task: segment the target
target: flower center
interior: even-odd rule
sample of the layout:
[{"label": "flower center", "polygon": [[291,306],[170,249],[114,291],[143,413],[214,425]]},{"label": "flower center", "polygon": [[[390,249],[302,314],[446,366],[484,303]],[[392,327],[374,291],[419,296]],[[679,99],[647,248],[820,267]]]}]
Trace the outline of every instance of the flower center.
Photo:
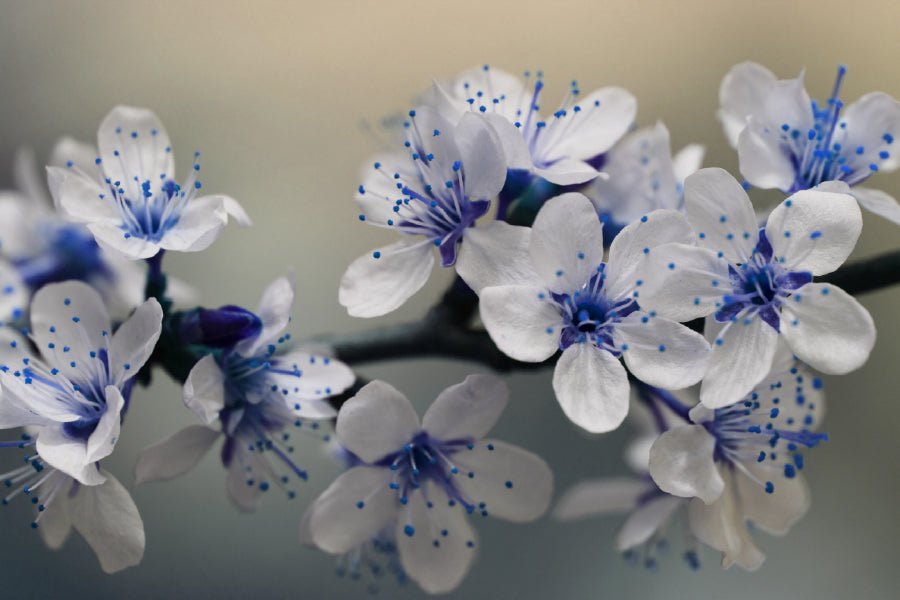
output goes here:
[{"label": "flower center", "polygon": [[637,302],[632,299],[614,301],[606,296],[603,289],[604,276],[603,272],[604,264],[585,286],[572,294],[551,294],[563,317],[564,327],[560,339],[560,349],[564,350],[575,343],[591,343],[612,353],[617,357],[621,352],[617,348],[613,338],[615,324],[639,308]]}]

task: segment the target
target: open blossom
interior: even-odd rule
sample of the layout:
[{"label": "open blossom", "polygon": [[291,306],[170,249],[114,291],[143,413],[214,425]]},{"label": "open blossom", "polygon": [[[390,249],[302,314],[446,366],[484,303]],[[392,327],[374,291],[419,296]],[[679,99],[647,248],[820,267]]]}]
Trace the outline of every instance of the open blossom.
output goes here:
[{"label": "open blossom", "polygon": [[788,194],[813,187],[825,181],[842,181],[853,187],[850,192],[863,207],[896,223],[900,223],[900,204],[883,191],[865,188],[858,185],[876,173],[896,170],[900,163],[900,153],[894,140],[900,135],[900,103],[884,92],[870,92],[845,108],[838,95],[847,68],[840,66],[834,87],[828,100],[822,104],[810,99],[805,89],[802,75],[796,79],[778,80],[767,68],[752,62],[744,62],[733,67],[722,81],[719,94],[721,107],[719,115],[730,143],[738,149],[741,173],[750,184],[762,188],[777,188]]},{"label": "open blossom", "polygon": [[605,87],[582,97],[577,83],[573,81],[568,94],[550,116],[541,116],[543,74],[526,72],[524,80],[504,71],[485,66],[471,69],[448,81],[436,83],[430,99],[443,115],[460,115],[467,111],[484,114],[495,128],[502,142],[508,168],[527,171],[556,184],[565,185],[583,183],[597,177],[598,173],[587,161],[609,150],[625,133],[634,121],[637,105],[635,98],[623,88]]},{"label": "open blossom", "polygon": [[[16,154],[15,169],[17,190],[0,192],[0,290],[0,321],[9,322],[22,318],[31,295],[44,284],[75,279],[85,281],[99,292],[114,319],[124,320],[133,308],[142,302],[145,275],[143,266],[99,247],[90,231],[82,224],[65,219],[54,210],[53,204],[31,152],[22,149]],[[96,150],[68,138],[62,138],[55,146],[50,159],[51,164],[64,165],[63,155],[83,169],[92,168]]]},{"label": "open blossom", "polygon": [[504,382],[488,375],[472,375],[441,393],[420,421],[408,399],[390,385],[379,381],[371,382],[341,408],[337,422],[337,438],[364,463],[343,472],[309,508],[303,520],[302,539],[331,554],[344,554],[368,541],[385,528],[393,529],[403,571],[429,593],[449,592],[460,584],[475,556],[476,535],[468,521],[467,514],[491,515],[518,522],[535,520],[547,510],[552,492],[552,472],[542,459],[515,446],[484,437],[506,406],[508,392]]},{"label": "open blossom", "polygon": [[593,203],[604,224],[604,239],[609,245],[620,230],[642,216],[658,209],[683,210],[683,180],[701,166],[704,150],[702,146],[692,144],[682,149],[673,157],[670,146],[669,133],[662,121],[653,126],[641,129],[625,136],[603,155],[602,168],[610,177],[593,179],[582,191]]},{"label": "open blossom", "polygon": [[144,259],[152,257],[162,250],[199,251],[208,247],[224,227],[230,214],[241,225],[250,225],[250,220],[236,201],[223,195],[196,197],[202,185],[198,179],[199,163],[195,162],[187,178],[180,184],[176,182],[174,160],[167,132],[156,115],[147,109],[117,105],[105,118],[98,129],[99,158],[95,160],[96,176],[69,160],[66,167],[49,167],[48,174],[51,190],[60,211],[72,220],[85,223],[101,247],[117,252],[131,259]]},{"label": "open blossom", "polygon": [[[285,487],[290,475],[305,479],[307,475],[290,456],[294,448],[289,439],[288,429],[305,428],[318,429],[317,421],[334,417],[336,412],[326,399],[343,391],[354,382],[353,372],[341,362],[327,357],[300,351],[284,351],[282,346],[291,336],[283,333],[289,321],[294,295],[293,285],[285,278],[279,278],[266,289],[256,312],[260,322],[255,334],[240,340],[219,352],[206,355],[192,368],[184,387],[184,402],[205,424],[187,427],[142,452],[136,470],[136,481],[142,482],[173,478],[190,470],[206,453],[218,439],[223,438],[222,461],[228,472],[226,485],[229,497],[238,508],[248,511],[255,509],[261,494],[274,485]],[[220,430],[208,427],[218,420]]]},{"label": "open blossom", "polygon": [[424,285],[434,266],[434,246],[438,249],[443,267],[454,266],[458,244],[462,242],[476,220],[487,213],[491,200],[503,187],[507,175],[504,155],[494,130],[484,118],[475,114],[466,114],[456,122],[446,119],[427,106],[410,112],[405,129],[407,136],[405,153],[388,156],[374,163],[355,196],[361,212],[359,219],[365,223],[397,231],[405,235],[403,240],[361,256],[351,264],[340,282],[339,301],[353,317],[376,317],[395,310]]},{"label": "open blossom", "polygon": [[591,432],[604,432],[617,428],[628,412],[629,378],[620,358],[636,378],[660,388],[677,389],[697,383],[706,371],[710,349],[703,337],[682,325],[642,309],[641,290],[644,283],[638,269],[651,246],[688,238],[690,230],[683,216],[674,211],[655,211],[625,228],[612,243],[607,263],[603,261],[603,226],[588,198],[571,192],[550,200],[542,207],[531,229],[498,223],[482,228],[476,243],[461,253],[459,273],[479,295],[481,317],[489,334],[500,350],[516,360],[541,362],[562,351],[554,371],[553,388],[564,412],[574,423]]},{"label": "open blossom", "polygon": [[81,533],[97,555],[105,572],[112,572],[139,563],[144,549],[143,525],[129,494],[98,462],[112,452],[119,435],[121,421],[131,393],[132,379],[149,357],[161,332],[162,311],[156,299],[147,300],[113,333],[108,314],[97,292],[79,281],[45,285],[35,296],[31,308],[32,338],[42,357],[30,356],[25,341],[5,332],[0,368],[0,429],[27,426],[31,432],[15,443],[0,443],[0,447],[34,448],[25,465],[2,476],[13,491],[4,501],[20,493],[29,495],[40,511],[32,526],[43,525],[45,539],[52,548],[61,546],[72,526]]},{"label": "open blossom", "polygon": [[814,189],[797,192],[773,210],[763,228],[759,229],[747,194],[733,178],[721,169],[702,169],[686,180],[685,198],[687,217],[698,237],[698,246],[668,244],[651,249],[649,255],[650,273],[642,299],[659,314],[682,321],[712,314],[719,323],[725,323],[712,345],[711,367],[701,386],[700,400],[710,409],[726,406],[742,398],[769,373],[779,337],[785,340],[793,353],[814,368],[829,374],[844,374],[861,366],[867,359],[875,341],[875,326],[868,312],[851,296],[834,285],[812,282],[814,276],[830,273],[841,265],[853,249],[862,227],[860,210],[842,182],[825,183]]},{"label": "open blossom", "polygon": [[762,564],[764,556],[754,543],[747,522],[772,534],[784,534],[806,511],[809,505],[809,492],[800,472],[804,466],[803,447],[814,447],[828,436],[813,432],[823,418],[824,406],[821,382],[782,345],[771,373],[739,403],[712,410],[701,404],[689,411],[691,422],[670,429],[661,435],[651,449],[649,463],[650,474],[661,489],[676,496],[692,498],[688,511],[691,531],[699,540],[723,552],[723,567],[735,564],[752,571]]}]

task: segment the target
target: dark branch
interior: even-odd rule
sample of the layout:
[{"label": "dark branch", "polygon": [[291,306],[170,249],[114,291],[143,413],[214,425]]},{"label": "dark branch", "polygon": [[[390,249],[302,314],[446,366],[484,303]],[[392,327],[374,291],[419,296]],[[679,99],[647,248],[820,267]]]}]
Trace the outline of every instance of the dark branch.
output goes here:
[{"label": "dark branch", "polygon": [[876,290],[900,283],[900,249],[868,259],[861,260],[844,266],[833,272],[818,278],[817,281],[831,283],[854,295]]}]

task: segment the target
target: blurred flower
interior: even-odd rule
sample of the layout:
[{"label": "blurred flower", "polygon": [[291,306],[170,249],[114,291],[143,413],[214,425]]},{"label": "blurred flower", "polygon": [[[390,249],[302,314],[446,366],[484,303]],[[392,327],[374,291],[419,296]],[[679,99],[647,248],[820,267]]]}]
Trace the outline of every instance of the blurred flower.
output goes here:
[{"label": "blurred flower", "polygon": [[851,296],[832,284],[812,283],[813,277],[835,271],[853,250],[862,226],[861,213],[842,182],[833,182],[795,193],[772,211],[764,228],[760,230],[745,190],[722,169],[702,169],[686,180],[685,200],[688,219],[699,237],[699,246],[668,244],[650,250],[648,284],[641,298],[661,315],[682,321],[714,313],[716,321],[725,324],[713,343],[710,370],[703,381],[699,398],[709,408],[721,408],[740,400],[769,373],[779,336],[785,340],[793,353],[816,369],[831,374],[843,374],[860,367],[867,359],[875,340],[875,326],[868,312]]},{"label": "blurred flower", "polygon": [[[272,484],[283,486],[289,481],[288,473],[306,479],[306,474],[289,456],[293,451],[286,428],[302,427],[306,419],[316,421],[334,417],[336,413],[326,399],[343,391],[355,380],[353,372],[340,361],[299,351],[284,352],[280,346],[290,339],[290,334],[282,334],[289,321],[294,295],[293,285],[285,278],[279,278],[266,289],[256,312],[259,324],[253,319],[255,335],[243,337],[232,346],[205,356],[193,367],[184,386],[184,403],[206,424],[187,427],[141,452],[136,470],[137,483],[177,477],[192,468],[222,435],[225,439],[222,451],[222,463],[228,469],[227,490],[229,497],[239,509],[249,511],[256,507],[261,493],[267,491]],[[206,426],[220,420],[220,432]],[[307,428],[318,429],[318,424],[313,421]],[[206,331],[207,336],[215,338],[214,332]]]},{"label": "blurred flower", "polygon": [[[617,428],[628,412],[629,378],[619,359],[623,358],[631,374],[650,385],[676,390],[697,383],[706,371],[710,348],[702,336],[679,324],[642,309],[639,303],[643,282],[638,269],[650,247],[670,241],[687,239],[691,231],[683,216],[674,211],[656,211],[627,226],[612,243],[608,261],[603,263],[603,227],[592,204],[581,194],[569,193],[550,200],[540,210],[531,229],[496,223],[482,229],[483,242],[461,252],[459,273],[479,295],[481,316],[487,330],[500,350],[516,360],[540,362],[563,350],[554,370],[553,388],[566,417],[589,432],[604,432]],[[492,228],[500,234],[487,237]]]},{"label": "blurred flower", "polygon": [[738,149],[741,172],[750,184],[762,188],[777,188],[787,194],[815,187],[822,182],[839,180],[853,187],[850,192],[863,207],[896,223],[900,223],[900,204],[882,191],[857,186],[877,171],[895,171],[900,164],[900,153],[892,144],[900,134],[900,103],[883,92],[873,92],[865,95],[842,112],[844,105],[838,96],[846,68],[840,65],[834,88],[826,103],[811,101],[803,85],[803,76],[789,80],[777,80],[769,70],[753,62],[744,62],[733,67],[722,81],[719,94],[721,107],[719,115],[730,143]]},{"label": "blurred flower", "polygon": [[385,528],[393,528],[402,567],[427,593],[447,592],[458,586],[474,559],[475,535],[465,515],[477,512],[519,522],[535,520],[548,508],[552,492],[552,473],[544,461],[535,455],[500,441],[482,439],[498,419],[507,402],[508,390],[501,380],[488,375],[474,375],[442,392],[426,413],[421,423],[408,399],[388,384],[378,381],[369,384],[343,406],[337,419],[337,438],[365,464],[346,470],[310,507],[304,517],[303,538],[326,552],[342,555],[368,541]]},{"label": "blurred flower", "polygon": [[182,186],[174,180],[174,161],[167,132],[156,115],[147,109],[117,106],[104,119],[98,131],[99,158],[95,160],[98,177],[89,176],[87,171],[69,160],[67,168],[49,167],[48,174],[51,191],[61,212],[73,220],[85,223],[101,247],[118,252],[131,259],[145,259],[155,256],[160,250],[199,251],[208,247],[227,223],[228,215],[232,216],[244,227],[251,222],[237,201],[225,196],[196,196],[202,184],[196,179],[200,164],[196,162]]}]

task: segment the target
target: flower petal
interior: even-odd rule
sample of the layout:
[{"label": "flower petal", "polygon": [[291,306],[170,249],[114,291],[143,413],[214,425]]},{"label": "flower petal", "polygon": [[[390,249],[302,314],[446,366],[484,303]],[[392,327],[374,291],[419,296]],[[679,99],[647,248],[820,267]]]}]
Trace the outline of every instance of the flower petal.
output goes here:
[{"label": "flower petal", "polygon": [[896,224],[900,224],[900,205],[897,200],[880,190],[870,189],[857,186],[852,189],[851,194],[855,197],[861,206],[867,210],[875,214],[885,218]]},{"label": "flower petal", "polygon": [[774,260],[779,260],[784,267],[791,271],[807,271],[817,276],[832,272],[844,262],[854,248],[862,228],[862,217],[857,202],[849,195],[811,189],[797,192],[776,207],[769,216],[766,226],[766,236],[772,247]]},{"label": "flower petal", "polygon": [[600,155],[608,150],[628,131],[635,119],[637,108],[637,102],[634,96],[625,89],[616,87],[606,87],[594,91],[579,100],[580,111],[571,111],[566,115],[548,124],[548,130],[545,140],[554,137],[549,130],[554,124],[558,128],[564,128],[567,134],[544,144],[545,149],[541,154],[551,161],[566,157],[584,160]]},{"label": "flower petal", "polygon": [[529,253],[531,238],[531,228],[514,226],[501,221],[495,221],[485,226],[467,228],[464,233],[464,242],[460,247],[455,267],[460,276],[478,295],[486,286],[521,285],[532,285],[543,286],[543,282],[534,270]]},{"label": "flower petal", "polygon": [[225,376],[212,354],[208,354],[199,360],[191,370],[183,388],[183,398],[185,405],[199,417],[205,424],[209,425],[219,418],[219,414],[225,404]]},{"label": "flower petal", "polygon": [[136,507],[128,492],[114,476],[104,470],[100,472],[105,478],[105,483],[95,486],[78,485],[76,493],[67,496],[66,511],[73,526],[95,552],[104,572],[113,573],[138,564],[143,557],[145,542],[143,523]]},{"label": "flower petal", "polygon": [[765,97],[777,80],[774,74],[766,68],[756,63],[748,61],[733,66],[723,79],[719,89],[719,96],[720,108],[717,115],[722,122],[726,137],[733,148],[737,146],[738,136],[744,128],[749,115],[758,113],[763,105]]},{"label": "flower petal", "polygon": [[726,481],[725,489],[717,501],[710,505],[705,504],[699,498],[691,501],[688,508],[689,521],[691,532],[703,543],[723,552],[723,568],[735,563],[747,570],[752,571],[760,567],[765,557],[754,543],[734,496],[733,486]]},{"label": "flower petal", "polygon": [[110,377],[119,385],[137,374],[153,352],[161,332],[162,326],[163,311],[158,301],[154,298],[150,298],[141,304],[121,326],[115,332],[110,343]]},{"label": "flower petal", "polygon": [[795,169],[791,160],[791,156],[782,150],[780,140],[768,130],[766,126],[755,118],[751,117],[747,126],[740,135],[737,146],[739,157],[739,169],[744,178],[753,186],[763,189],[770,189],[789,190],[793,185],[796,175]]},{"label": "flower petal", "polygon": [[786,301],[782,308],[783,323],[782,332],[792,352],[813,368],[829,374],[845,374],[862,366],[867,360],[875,342],[876,332],[871,315],[857,300],[836,286],[823,283],[811,283],[802,287]]},{"label": "flower petal", "polygon": [[712,346],[709,370],[701,385],[700,398],[704,406],[711,409],[725,407],[742,399],[769,373],[778,339],[778,333],[760,318],[755,317],[730,321],[716,339]]},{"label": "flower petal", "polygon": [[499,349],[512,358],[528,362],[539,362],[545,360],[554,354],[559,346],[562,318],[557,307],[546,299],[549,295],[544,288],[523,286],[484,287],[480,299],[480,313],[486,329]]},{"label": "flower petal", "polygon": [[287,277],[280,277],[266,287],[255,313],[262,323],[262,330],[254,337],[240,342],[234,346],[235,352],[244,356],[255,356],[261,348],[275,340],[287,326],[291,317],[291,310],[295,293],[295,286],[293,281]]},{"label": "flower petal", "polygon": [[710,361],[709,345],[701,334],[697,333],[678,323],[659,317],[651,317],[640,310],[631,314],[617,324],[617,331],[628,348],[623,351],[623,357],[628,368],[635,377],[648,384],[666,389],[681,389],[699,382],[706,372]]},{"label": "flower petal", "polygon": [[432,438],[443,440],[480,440],[494,425],[506,406],[509,394],[508,386],[499,378],[489,375],[474,374],[467,376],[465,380],[442,391],[426,412],[422,420],[422,428],[427,431]]},{"label": "flower petal", "polygon": [[712,250],[681,244],[665,244],[649,250],[646,261],[641,264],[638,274],[643,284],[638,288],[640,306],[646,312],[654,311],[662,317],[682,322],[712,314],[720,307],[724,295],[730,293],[731,287],[727,263]]},{"label": "flower petal", "polygon": [[754,211],[747,195],[741,186],[730,174],[719,168],[704,168],[685,179],[685,206],[689,222],[698,236],[700,245],[722,254],[730,263],[743,263],[749,258],[757,242],[759,229]]},{"label": "flower petal", "polygon": [[755,480],[743,472],[736,471],[734,475],[743,515],[755,525],[772,534],[779,535],[786,534],[792,525],[806,513],[810,504],[809,490],[804,478],[798,475],[791,478],[780,477],[775,481],[773,493],[767,493],[764,486],[761,482],[766,480],[767,474],[763,469],[749,467],[750,474],[754,476]]},{"label": "flower petal", "polygon": [[652,484],[637,478],[620,477],[614,478],[587,480],[582,481],[567,490],[558,501],[552,513],[554,519],[566,521],[580,519],[586,517],[631,511],[637,505],[640,497],[653,489]]},{"label": "flower petal", "polygon": [[111,454],[120,433],[121,420],[121,413],[125,405],[125,401],[119,388],[114,385],[109,385],[104,389],[106,408],[104,414],[97,423],[86,444],[86,460],[90,465]]},{"label": "flower petal", "polygon": [[121,223],[121,217],[106,197],[110,191],[99,184],[97,181],[70,169],[59,167],[47,167],[49,185],[56,205],[62,214],[72,220],[79,222],[92,222]]},{"label": "flower petal", "polygon": [[599,172],[587,163],[583,161],[571,158],[561,158],[542,168],[535,168],[534,173],[550,182],[561,186],[576,185],[590,181],[598,177]]},{"label": "flower petal", "polygon": [[466,195],[477,199],[491,199],[499,193],[506,180],[507,165],[500,139],[491,124],[479,114],[465,113],[455,128],[455,141],[460,151]]},{"label": "flower petal", "polygon": [[[309,540],[323,551],[333,554],[341,554],[349,551],[359,544],[369,541],[382,528],[396,520],[401,506],[396,493],[387,486],[391,479],[391,472],[385,468],[360,466],[351,469],[341,474],[316,500],[309,508],[305,518]],[[421,494],[413,494],[414,499]]]},{"label": "flower petal", "polygon": [[[352,385],[355,380],[355,375],[349,367],[340,361],[327,357],[311,355],[303,352],[294,352],[269,359],[271,367],[266,374],[266,383],[273,387],[277,386],[279,393],[287,408],[299,417],[313,419],[333,418],[336,414],[335,409],[326,401],[327,397],[340,393]],[[263,393],[269,393],[269,388]]]},{"label": "flower petal", "polygon": [[608,352],[590,344],[581,343],[570,346],[563,352],[554,370],[553,389],[563,411],[572,422],[592,433],[602,433],[616,429],[623,421],[628,412],[629,384],[626,371],[617,358]]},{"label": "flower petal", "polygon": [[[398,520],[396,538],[402,566],[406,573],[427,592],[433,594],[449,592],[461,583],[475,558],[475,544],[477,536],[468,521],[466,512],[459,503],[450,506],[442,489],[429,480],[424,487],[422,493],[413,494],[406,509]],[[431,508],[427,503],[431,500]]]},{"label": "flower petal", "polygon": [[420,429],[418,416],[407,398],[397,390],[385,382],[375,380],[365,386],[342,406],[337,419],[336,432],[341,442],[364,462],[371,463],[404,447]]},{"label": "flower petal", "polygon": [[61,483],[54,499],[39,516],[39,525],[38,529],[44,542],[50,549],[57,550],[63,546],[71,532],[72,526],[66,510],[67,498],[74,480],[59,472],[55,477],[65,477],[68,481]]},{"label": "flower petal", "polygon": [[46,463],[71,477],[88,486],[95,486],[103,483],[104,479],[96,465],[86,461],[86,447],[83,441],[71,438],[65,434],[61,427],[43,427],[40,431],[36,444],[37,452]]},{"label": "flower petal", "polygon": [[535,219],[532,229],[530,252],[532,261],[536,271],[551,290],[561,293],[577,291],[594,276],[603,259],[603,227],[591,202],[581,194],[572,192],[560,195],[545,202]]},{"label": "flower petal", "polygon": [[[859,161],[859,167],[868,168],[869,163],[876,163],[879,171],[894,171],[900,164],[900,154],[884,139],[900,138],[900,102],[883,92],[870,92],[850,105],[842,112],[841,121],[846,124],[843,145],[847,148],[863,148],[864,152],[850,154],[849,159]],[[887,156],[883,158],[879,155],[879,151],[888,151]],[[850,164],[851,168],[855,170],[858,165]]]},{"label": "flower petal", "polygon": [[228,213],[225,207],[227,197],[220,195],[195,198],[187,203],[175,225],[167,228],[159,241],[159,246],[164,249],[185,252],[195,252],[205,250],[213,243],[227,223]]},{"label": "flower petal", "polygon": [[160,250],[160,244],[128,233],[117,224],[99,221],[87,223],[86,226],[94,236],[95,241],[105,250],[131,260],[141,260],[155,256]]},{"label": "flower petal", "polygon": [[698,497],[708,504],[714,502],[723,493],[724,483],[714,462],[714,452],[717,439],[701,425],[686,425],[673,428],[662,433],[651,448],[649,466],[650,473],[655,483],[665,492],[680,497]]},{"label": "flower petal", "polygon": [[470,473],[472,477],[459,477],[454,480],[456,484],[471,501],[482,510],[486,510],[487,514],[516,522],[533,521],[545,513],[551,501],[553,488],[553,475],[547,463],[538,456],[519,447],[496,440],[483,440],[453,455],[454,464],[460,471]]},{"label": "flower petal", "polygon": [[98,132],[98,146],[103,168],[107,176],[114,182],[119,181],[125,188],[131,187],[135,193],[129,195],[133,197],[140,197],[140,184],[147,180],[174,179],[175,171],[174,160],[168,135],[162,123],[154,113],[147,109],[120,105],[112,109],[101,123]]},{"label": "flower petal", "polygon": [[656,532],[664,528],[675,511],[686,501],[673,496],[664,495],[653,499],[638,507],[627,519],[615,537],[615,546],[618,552],[623,552],[641,545],[648,541]]},{"label": "flower petal", "polygon": [[432,270],[434,263],[433,245],[408,238],[396,243],[365,254],[352,262],[340,281],[339,300],[340,304],[348,309],[350,315],[356,317],[374,317],[384,315],[398,308],[425,284]]},{"label": "flower petal", "polygon": [[203,425],[191,425],[182,429],[165,439],[142,450],[139,455],[135,471],[135,485],[153,481],[168,480],[182,475],[194,467],[209,450],[222,433]]}]

